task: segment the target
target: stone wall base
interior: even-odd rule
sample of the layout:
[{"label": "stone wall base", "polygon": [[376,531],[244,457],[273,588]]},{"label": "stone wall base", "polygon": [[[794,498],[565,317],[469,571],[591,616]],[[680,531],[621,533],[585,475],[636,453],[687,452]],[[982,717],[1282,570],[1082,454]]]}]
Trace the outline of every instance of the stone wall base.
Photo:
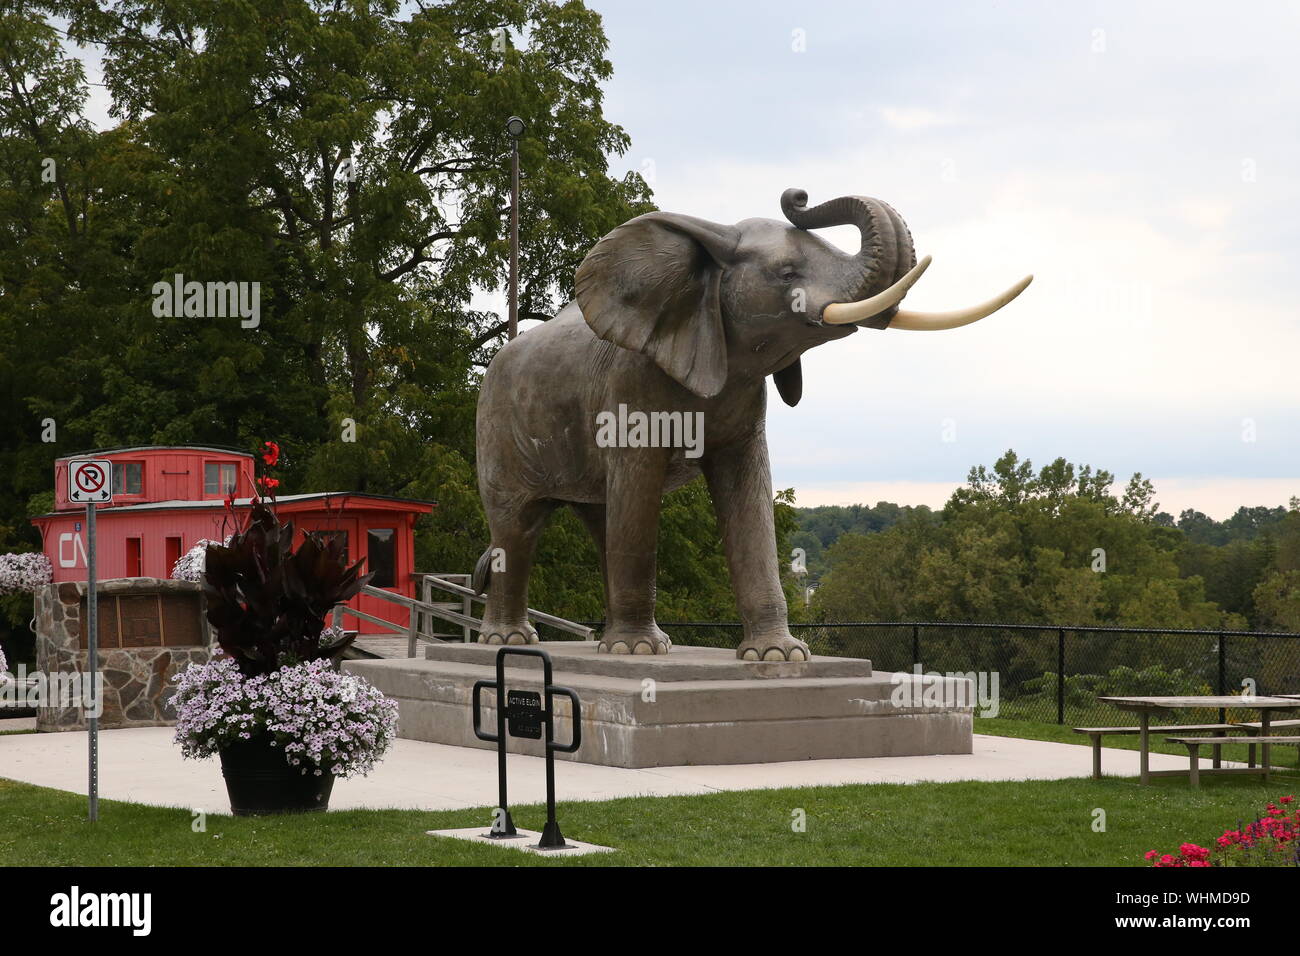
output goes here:
[{"label": "stone wall base", "polygon": [[[97,655],[103,695],[99,726],[103,729],[173,725],[176,717],[170,701],[176,691],[172,678],[191,663],[209,660],[211,633],[203,618],[201,589],[196,583],[145,578],[103,580],[97,584],[101,618],[112,599],[120,596],[137,600],[137,606],[149,607],[147,599],[164,594],[172,611],[169,619],[174,633],[164,634],[161,614],[156,629],[147,616],[100,623],[101,641],[140,646],[101,646]],[[82,634],[86,589],[84,581],[45,585],[34,593],[36,632],[37,680],[46,682],[42,698],[52,705],[37,708],[37,729],[45,732],[84,730],[87,722],[83,703],[89,690],[80,681],[88,671],[88,654]],[[56,693],[55,683],[78,690],[74,700]],[[180,622],[173,612],[179,601],[193,604],[193,621],[182,603]],[[173,644],[180,633],[185,645]]]}]

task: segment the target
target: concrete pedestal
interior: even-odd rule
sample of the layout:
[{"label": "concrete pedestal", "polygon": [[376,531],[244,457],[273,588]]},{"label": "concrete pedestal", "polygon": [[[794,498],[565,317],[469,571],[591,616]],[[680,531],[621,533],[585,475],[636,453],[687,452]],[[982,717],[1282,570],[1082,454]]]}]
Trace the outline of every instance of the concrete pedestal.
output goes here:
[{"label": "concrete pedestal", "polygon": [[[554,683],[575,690],[583,705],[582,745],[576,753],[556,755],[586,763],[627,768],[776,762],[804,759],[972,753],[972,695],[969,681],[953,678],[927,680],[924,695],[914,674],[873,673],[870,660],[818,657],[804,663],[740,662],[730,649],[677,646],[666,656],[598,655],[594,642],[543,642],[554,664]],[[344,670],[364,676],[400,705],[400,737],[483,749],[496,746],[474,737],[470,707],[473,683],[494,678],[497,647],[474,644],[430,645],[426,659],[345,661]],[[516,657],[506,661],[507,688],[541,691],[541,661]],[[556,696],[556,738],[563,743],[570,739],[571,709],[567,700]],[[543,742],[510,737],[508,750],[541,756]],[[484,691],[482,726],[495,730],[495,695]]]}]

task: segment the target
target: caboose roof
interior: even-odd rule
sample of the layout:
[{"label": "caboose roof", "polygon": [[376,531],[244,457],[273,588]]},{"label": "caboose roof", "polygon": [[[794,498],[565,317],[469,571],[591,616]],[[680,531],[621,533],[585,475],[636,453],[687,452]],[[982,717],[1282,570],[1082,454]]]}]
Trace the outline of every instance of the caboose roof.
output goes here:
[{"label": "caboose roof", "polygon": [[[385,510],[411,510],[427,513],[438,504],[432,500],[405,498],[369,493],[337,492],[321,492],[279,496],[273,501],[277,505],[289,505],[292,511],[309,510],[294,506],[317,501],[325,502],[327,506],[331,501],[338,502],[337,507],[354,506],[368,503],[376,505]],[[181,510],[224,510],[225,502],[219,499],[202,500],[172,500],[115,506],[98,510],[98,517],[101,521],[114,514],[130,512]],[[250,497],[234,499],[234,507],[249,507],[253,501]],[[66,517],[70,512],[65,510],[38,516],[43,518]]]},{"label": "caboose roof", "polygon": [[213,452],[250,458],[254,455],[242,449],[227,446],[213,445],[198,446],[194,445],[148,445],[144,446],[129,446],[92,449],[58,457],[56,461],[84,458],[101,455],[149,451],[161,451],[177,453],[196,452]]}]

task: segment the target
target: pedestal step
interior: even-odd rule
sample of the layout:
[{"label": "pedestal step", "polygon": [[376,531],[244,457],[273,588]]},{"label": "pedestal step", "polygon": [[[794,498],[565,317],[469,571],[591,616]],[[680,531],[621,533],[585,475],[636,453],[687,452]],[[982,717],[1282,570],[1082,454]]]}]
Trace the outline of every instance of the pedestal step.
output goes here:
[{"label": "pedestal step", "polygon": [[[726,648],[677,647],[663,657],[597,654],[595,643],[543,642],[554,665],[553,683],[575,690],[582,705],[582,745],[576,753],[557,755],[587,763],[628,768],[773,762],[805,759],[971,753],[972,695],[969,681],[942,677],[922,696],[914,674],[873,674],[869,660],[816,657],[805,663],[741,662]],[[473,736],[471,706],[472,687],[477,680],[495,680],[496,646],[447,644],[430,647],[426,660],[346,661],[344,669],[364,676],[400,704],[400,737],[483,749],[494,746]],[[541,691],[541,661],[513,657],[507,661],[506,682],[509,689]],[[555,697],[557,740],[570,740],[571,707],[565,698]],[[542,755],[542,741],[509,737],[510,751]],[[483,727],[495,728],[495,695],[483,692]]]}]

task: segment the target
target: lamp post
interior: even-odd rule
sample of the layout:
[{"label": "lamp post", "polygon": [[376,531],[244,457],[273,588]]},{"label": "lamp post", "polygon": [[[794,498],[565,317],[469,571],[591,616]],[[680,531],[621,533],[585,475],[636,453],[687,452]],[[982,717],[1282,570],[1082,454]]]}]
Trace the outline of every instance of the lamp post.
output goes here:
[{"label": "lamp post", "polygon": [[518,223],[519,201],[519,163],[518,140],[526,128],[524,121],[517,116],[511,116],[506,122],[506,129],[512,140],[511,238],[509,282],[508,296],[509,300],[508,339],[515,339],[518,329],[518,258],[519,244]]}]

